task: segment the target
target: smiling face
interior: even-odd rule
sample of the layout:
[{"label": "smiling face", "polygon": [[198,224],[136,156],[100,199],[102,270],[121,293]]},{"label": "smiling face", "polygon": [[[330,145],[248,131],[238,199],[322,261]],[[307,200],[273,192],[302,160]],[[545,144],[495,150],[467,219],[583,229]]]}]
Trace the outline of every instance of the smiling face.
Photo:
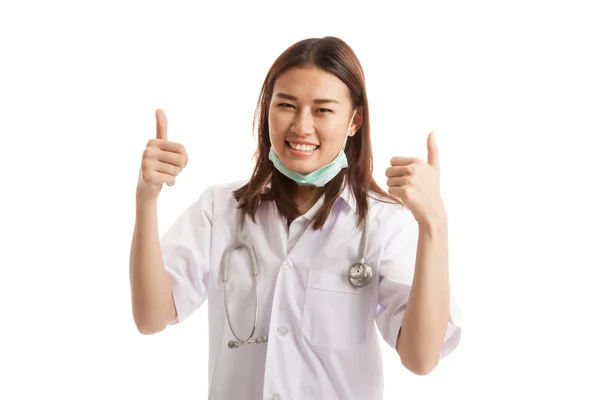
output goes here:
[{"label": "smiling face", "polygon": [[298,173],[310,173],[332,162],[339,155],[347,135],[353,136],[359,127],[360,111],[351,123],[353,111],[349,90],[345,84],[335,76],[315,67],[305,68],[292,68],[280,75],[275,82],[272,98],[269,108],[268,124],[271,143],[277,156],[286,167]]}]

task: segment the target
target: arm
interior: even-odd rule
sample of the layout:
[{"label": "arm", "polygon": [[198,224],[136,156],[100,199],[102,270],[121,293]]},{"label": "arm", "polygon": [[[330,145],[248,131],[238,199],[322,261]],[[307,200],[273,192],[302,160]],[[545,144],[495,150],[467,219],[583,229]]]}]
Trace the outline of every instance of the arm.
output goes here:
[{"label": "arm", "polygon": [[162,331],[176,315],[170,281],[163,262],[159,239],[157,216],[157,202],[145,202],[139,201],[136,205],[136,219],[130,254],[130,281],[133,317],[137,328],[141,334],[152,334]]},{"label": "arm", "polygon": [[401,329],[398,334],[397,349],[403,365],[412,372],[419,375],[425,375],[432,371],[438,364],[450,315],[450,304],[448,258],[448,241],[447,222],[443,221],[419,224],[417,251],[414,276]]},{"label": "arm", "polygon": [[441,359],[445,357],[455,349],[460,341],[462,330],[462,313],[449,287],[448,268],[448,244],[446,218],[436,220],[444,222],[422,224],[416,221],[407,210],[379,217],[388,223],[380,227],[381,234],[386,238],[378,270],[380,275],[377,325],[386,343],[399,354],[403,366],[417,375],[424,375],[432,371]]}]

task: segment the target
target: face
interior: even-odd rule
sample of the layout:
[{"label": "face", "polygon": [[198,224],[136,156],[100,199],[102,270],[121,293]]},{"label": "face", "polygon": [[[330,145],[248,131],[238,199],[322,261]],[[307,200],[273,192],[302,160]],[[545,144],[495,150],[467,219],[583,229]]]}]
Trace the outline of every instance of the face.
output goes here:
[{"label": "face", "polygon": [[287,168],[299,173],[310,173],[332,162],[339,155],[347,135],[353,136],[360,126],[360,111],[351,122],[353,111],[349,89],[339,78],[320,69],[312,67],[310,68],[293,68],[280,75],[276,81],[270,106],[268,122],[271,142],[278,157]]}]

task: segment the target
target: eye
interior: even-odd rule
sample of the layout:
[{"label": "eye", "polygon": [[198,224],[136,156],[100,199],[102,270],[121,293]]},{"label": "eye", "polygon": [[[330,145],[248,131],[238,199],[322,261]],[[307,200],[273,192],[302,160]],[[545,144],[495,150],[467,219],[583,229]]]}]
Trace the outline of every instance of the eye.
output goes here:
[{"label": "eye", "polygon": [[333,113],[333,110],[325,108],[319,108],[317,111],[328,113]]},{"label": "eye", "polygon": [[291,108],[295,107],[294,106],[288,103],[281,103],[277,105],[279,106],[277,107],[287,108],[293,107]]}]

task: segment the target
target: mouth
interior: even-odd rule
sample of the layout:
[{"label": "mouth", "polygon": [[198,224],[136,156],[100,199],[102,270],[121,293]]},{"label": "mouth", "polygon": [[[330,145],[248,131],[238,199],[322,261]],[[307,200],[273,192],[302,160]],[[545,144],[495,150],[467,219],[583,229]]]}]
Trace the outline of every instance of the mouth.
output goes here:
[{"label": "mouth", "polygon": [[287,146],[288,147],[296,151],[305,152],[303,153],[309,154],[317,150],[320,146],[316,145],[308,144],[298,144],[287,141],[285,142]]}]

